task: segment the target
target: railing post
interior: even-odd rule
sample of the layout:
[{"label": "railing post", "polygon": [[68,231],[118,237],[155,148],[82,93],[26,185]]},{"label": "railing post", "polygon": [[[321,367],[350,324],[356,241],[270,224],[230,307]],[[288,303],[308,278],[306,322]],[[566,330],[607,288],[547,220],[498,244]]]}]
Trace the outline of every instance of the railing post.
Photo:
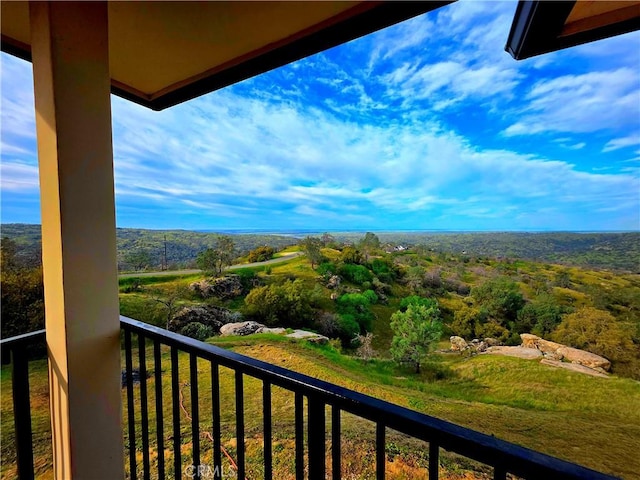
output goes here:
[{"label": "railing post", "polygon": [[325,407],[321,400],[317,399],[316,397],[310,396],[308,400],[308,447],[309,469],[309,480],[325,480]]},{"label": "railing post", "polygon": [[339,407],[332,405],[332,431],[331,435],[332,465],[332,480],[338,480],[341,478],[341,413]]},{"label": "railing post", "polygon": [[18,477],[22,480],[32,480],[34,476],[32,433],[29,387],[28,357],[26,345],[16,345],[12,352],[12,378],[14,419],[16,443]]},{"label": "railing post", "polygon": [[264,434],[263,432],[264,446],[264,476],[265,480],[271,480],[273,475],[272,442],[272,423],[271,390],[271,384],[267,381],[263,381],[263,426]]},{"label": "railing post", "polygon": [[299,392],[295,392],[294,408],[295,426],[295,466],[296,480],[304,480],[304,420],[303,416],[304,400],[303,394]]},{"label": "railing post", "polygon": [[385,425],[382,423],[376,423],[376,476],[377,480],[384,480],[385,478],[386,456]]},{"label": "railing post", "polygon": [[439,476],[439,446],[433,439],[429,443],[429,480],[438,480]]},{"label": "railing post", "polygon": [[235,375],[236,424],[236,433],[237,447],[236,456],[238,469],[237,472],[237,478],[241,480],[245,480],[245,431],[244,408],[244,397],[243,374],[241,370],[236,370]]}]

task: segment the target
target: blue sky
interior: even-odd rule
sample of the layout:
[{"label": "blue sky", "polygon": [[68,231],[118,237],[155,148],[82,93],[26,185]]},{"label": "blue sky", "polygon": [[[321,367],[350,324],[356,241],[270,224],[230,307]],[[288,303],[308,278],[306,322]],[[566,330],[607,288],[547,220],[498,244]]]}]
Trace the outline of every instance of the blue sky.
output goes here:
[{"label": "blue sky", "polygon": [[[460,2],[162,112],[153,112],[112,96],[117,225],[121,227],[205,229],[308,229],[321,231],[419,229],[492,230],[640,230],[640,31],[519,62],[503,52],[516,2]],[[40,223],[31,64],[2,53],[1,60],[1,222]]]}]

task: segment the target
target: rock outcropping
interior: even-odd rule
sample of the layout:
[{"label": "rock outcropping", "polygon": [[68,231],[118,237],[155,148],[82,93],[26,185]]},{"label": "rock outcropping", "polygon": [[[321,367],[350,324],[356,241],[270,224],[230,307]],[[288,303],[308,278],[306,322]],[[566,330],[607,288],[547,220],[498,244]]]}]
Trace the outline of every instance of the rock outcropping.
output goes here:
[{"label": "rock outcropping", "polygon": [[482,340],[478,339],[474,339],[470,342],[468,342],[461,337],[457,336],[451,336],[450,338],[451,346],[450,350],[460,352],[470,351],[473,353],[480,353],[486,351],[490,347],[501,345],[499,341],[493,338],[486,338]]},{"label": "rock outcropping", "polygon": [[169,323],[168,328],[170,331],[179,332],[189,323],[200,323],[211,328],[214,332],[219,330],[222,325],[232,322],[237,322],[241,317],[241,315],[221,307],[211,306],[197,306],[195,307],[184,307],[177,313]]},{"label": "rock outcropping", "polygon": [[263,328],[265,325],[252,321],[246,321],[244,322],[230,323],[221,326],[220,331],[221,336],[244,336],[256,333],[258,329]]},{"label": "rock outcropping", "polygon": [[494,346],[486,349],[483,353],[490,354],[495,354],[515,357],[529,360],[534,359],[541,359],[543,356],[541,352],[535,348],[531,348],[519,346]]},{"label": "rock outcropping", "polygon": [[243,292],[243,287],[239,275],[229,275],[218,278],[206,279],[189,284],[189,289],[195,292],[203,298],[216,297],[222,299],[227,299],[234,298],[241,295]]},{"label": "rock outcropping", "polygon": [[529,334],[521,334],[522,346],[539,349],[545,357],[557,361],[563,360],[563,361],[584,366],[591,369],[602,372],[610,371],[611,362],[605,358],[590,352],[566,346],[558,343],[545,340],[535,335]]},{"label": "rock outcropping", "polygon": [[230,323],[221,326],[220,331],[221,336],[243,336],[262,333],[269,333],[273,334],[284,335],[289,338],[296,339],[305,340],[313,343],[324,344],[328,343],[329,338],[325,336],[316,333],[303,330],[294,330],[292,333],[286,334],[287,330],[284,328],[270,328],[254,321],[246,321],[244,322]]},{"label": "rock outcropping", "polygon": [[523,343],[519,346],[499,346],[497,340],[488,337],[483,340],[475,339],[469,342],[458,336],[450,336],[451,351],[458,352],[465,352],[503,355],[532,360],[539,360],[542,364],[558,368],[562,368],[595,376],[606,377],[611,365],[610,361],[596,354],[543,339],[535,335],[524,333],[520,335]]}]

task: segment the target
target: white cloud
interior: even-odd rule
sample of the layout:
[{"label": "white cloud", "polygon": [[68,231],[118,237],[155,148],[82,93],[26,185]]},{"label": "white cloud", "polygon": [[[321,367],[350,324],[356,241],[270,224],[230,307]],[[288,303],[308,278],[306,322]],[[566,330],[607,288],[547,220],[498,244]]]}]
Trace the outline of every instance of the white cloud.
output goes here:
[{"label": "white cloud", "polygon": [[[287,210],[307,216],[317,214],[326,219],[342,211],[363,221],[371,213],[402,215],[447,209],[479,217],[508,216],[515,204],[524,202],[531,208],[542,208],[550,203],[582,208],[598,208],[620,205],[637,191],[638,181],[631,175],[603,175],[579,171],[570,163],[525,155],[506,150],[487,149],[471,144],[463,137],[434,123],[400,121],[384,126],[354,123],[310,106],[279,104],[240,96],[228,91],[212,95],[196,106],[188,104],[174,109],[170,118],[118,100],[114,105],[114,120],[117,132],[126,130],[126,148],[116,147],[116,170],[119,196],[143,195],[168,203],[181,202],[191,207],[211,211],[218,209],[225,216],[253,207],[245,202],[271,202],[275,210]],[[496,209],[496,214],[481,214],[485,208]],[[158,143],[157,131],[163,131],[162,142]]]},{"label": "white cloud", "polygon": [[39,187],[38,170],[36,166],[17,163],[12,163],[3,161],[0,165],[0,174],[2,189],[4,191],[23,193],[30,193],[37,192]]},{"label": "white cloud", "polygon": [[569,75],[537,82],[531,89],[525,98],[530,102],[523,108],[521,118],[504,131],[506,136],[527,135],[550,131],[582,133],[603,130],[613,130],[631,126],[636,128],[640,114],[640,73],[627,67],[611,71],[590,72],[585,74]]},{"label": "white cloud", "polygon": [[640,144],[640,133],[635,133],[626,137],[616,138],[611,140],[607,142],[603,148],[602,152],[608,152],[627,147],[632,147]]}]

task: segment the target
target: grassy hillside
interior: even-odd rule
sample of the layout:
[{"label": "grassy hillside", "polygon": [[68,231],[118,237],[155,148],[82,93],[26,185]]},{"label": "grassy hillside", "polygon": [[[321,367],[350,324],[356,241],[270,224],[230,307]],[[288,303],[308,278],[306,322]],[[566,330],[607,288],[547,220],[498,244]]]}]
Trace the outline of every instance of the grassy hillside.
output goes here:
[{"label": "grassy hillside", "polygon": [[[513,283],[521,294],[526,305],[535,305],[549,301],[560,313],[557,320],[570,313],[586,307],[593,307],[611,315],[627,330],[626,337],[630,342],[624,362],[614,363],[614,372],[640,379],[640,276],[636,274],[612,272],[518,260],[482,258],[471,258],[458,254],[422,254],[409,251],[384,256],[395,270],[394,278],[387,280],[384,294],[386,298],[369,307],[372,330],[374,334],[373,345],[379,357],[388,358],[392,335],[389,323],[390,316],[399,309],[401,299],[409,295],[437,298],[444,321],[444,337],[461,334],[456,324],[458,312],[478,307],[469,291],[502,277]],[[141,288],[131,293],[124,293],[133,279],[121,279],[121,314],[161,326],[166,325],[166,309],[153,299],[170,295],[178,289],[185,292],[179,301],[182,305],[209,303],[235,310],[244,311],[247,290],[242,296],[229,300],[214,298],[202,299],[188,292],[187,287],[197,276],[141,279]],[[298,257],[277,265],[252,268],[238,272],[251,277],[256,285],[280,285],[291,279],[301,282],[316,313],[327,312],[335,316],[340,316],[338,303],[330,297],[348,292],[360,292],[373,287],[372,282],[356,283],[344,277],[339,289],[326,288],[326,277],[320,276],[321,266],[314,271],[306,257]],[[325,247],[322,251],[326,258],[339,265],[340,251]],[[305,327],[323,332],[311,317]],[[519,343],[519,337],[516,333],[511,336]],[[283,323],[278,326],[296,327]]]},{"label": "grassy hillside", "polygon": [[[587,377],[573,372],[550,369],[531,361],[490,356],[466,358],[456,355],[437,355],[419,377],[382,360],[368,362],[342,355],[330,346],[316,347],[267,336],[211,340],[220,346],[328,381],[599,470],[630,479],[640,471],[640,457],[636,455],[640,437],[640,383],[628,379]],[[343,478],[367,478],[373,473],[374,457],[372,448],[374,436],[373,424],[344,415]],[[276,479],[293,478],[293,396],[276,388],[273,394],[274,441]],[[426,446],[389,432],[387,451],[389,477],[394,478],[425,478]],[[262,471],[261,388],[258,382],[247,379],[245,393],[246,443],[248,454],[248,478],[260,478]],[[47,460],[46,365],[40,362],[35,364],[31,376],[34,393],[32,400],[35,415],[36,461],[38,472],[48,479],[50,465]],[[12,478],[14,452],[12,426],[10,420],[10,382],[7,368],[2,369],[2,478]],[[223,369],[221,373],[223,444],[231,456],[235,456],[235,444],[232,372]],[[482,478],[486,471],[470,462],[445,454],[442,462],[444,478]],[[200,377],[201,430],[210,428],[209,366],[202,362],[198,366]],[[171,413],[169,357],[166,351],[163,356],[165,443],[169,442]],[[185,409],[190,411],[188,357],[183,354],[180,358],[180,379]],[[184,463],[190,454],[190,423],[183,412],[181,423]],[[211,462],[211,443],[203,437],[203,463]],[[152,449],[155,444],[154,415],[151,411]],[[150,401],[153,406],[153,379],[149,379]],[[140,400],[136,392],[136,409]],[[172,460],[166,451],[166,461]]]}]

